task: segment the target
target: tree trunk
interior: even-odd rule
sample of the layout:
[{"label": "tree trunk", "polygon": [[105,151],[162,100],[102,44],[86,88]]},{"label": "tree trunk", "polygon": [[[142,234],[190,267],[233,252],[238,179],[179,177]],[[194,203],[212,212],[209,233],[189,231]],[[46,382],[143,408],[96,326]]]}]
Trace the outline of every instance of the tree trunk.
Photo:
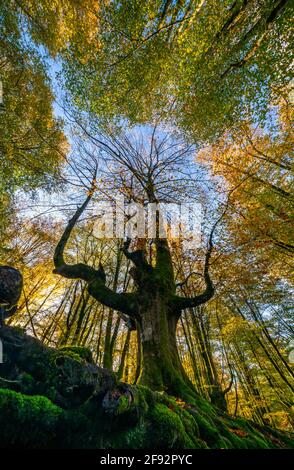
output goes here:
[{"label": "tree trunk", "polygon": [[[170,311],[166,301],[159,293],[156,293],[147,309],[142,313],[140,324],[138,325],[142,348],[142,367],[138,383],[148,386],[154,390],[162,390],[175,396],[190,400],[196,397],[196,391],[185,372],[179,357],[176,341],[176,327],[180,315],[175,312]],[[152,297],[152,292],[149,296]]]}]

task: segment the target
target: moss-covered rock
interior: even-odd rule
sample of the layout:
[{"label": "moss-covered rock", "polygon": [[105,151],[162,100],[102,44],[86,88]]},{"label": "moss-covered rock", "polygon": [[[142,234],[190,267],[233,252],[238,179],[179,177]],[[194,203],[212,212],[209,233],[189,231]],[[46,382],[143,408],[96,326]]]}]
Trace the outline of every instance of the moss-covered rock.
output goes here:
[{"label": "moss-covered rock", "polygon": [[43,396],[29,396],[10,390],[4,389],[0,389],[0,421],[1,447],[49,447],[55,444],[57,433],[59,420],[63,410],[52,403],[50,400]]},{"label": "moss-covered rock", "polygon": [[[294,447],[294,441],[291,435],[238,418],[234,418],[218,410],[204,399],[200,397],[189,403],[160,392],[155,392],[144,386],[132,386],[117,382],[113,374],[92,364],[87,353],[71,348],[65,348],[58,350],[47,348],[38,341],[10,328],[1,329],[1,337],[5,342],[5,362],[1,370],[0,393],[0,446],[14,448],[49,448],[53,447],[68,448],[210,448],[277,448]],[[16,343],[22,347],[16,350],[12,346]]]},{"label": "moss-covered rock", "polygon": [[76,359],[76,360],[80,359],[84,360],[89,363],[94,363],[92,353],[90,349],[85,347],[75,346],[64,346],[58,349],[60,351],[66,354],[67,353],[70,355],[72,352],[72,357]]}]

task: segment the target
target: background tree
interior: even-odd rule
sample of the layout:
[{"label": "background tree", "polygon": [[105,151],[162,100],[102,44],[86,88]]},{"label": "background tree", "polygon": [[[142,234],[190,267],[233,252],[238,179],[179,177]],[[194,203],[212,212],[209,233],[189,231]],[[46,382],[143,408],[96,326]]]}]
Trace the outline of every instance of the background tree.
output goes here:
[{"label": "background tree", "polygon": [[19,189],[27,192],[42,188],[51,189],[60,176],[60,169],[64,161],[63,155],[67,148],[66,138],[62,130],[62,123],[53,114],[53,95],[45,67],[32,43],[26,36],[16,12],[12,10],[10,2],[3,2],[0,8],[1,27],[0,40],[0,76],[2,96],[0,112],[0,199],[1,203],[0,214],[0,236],[2,248],[5,243],[5,231],[12,221],[14,196]]}]

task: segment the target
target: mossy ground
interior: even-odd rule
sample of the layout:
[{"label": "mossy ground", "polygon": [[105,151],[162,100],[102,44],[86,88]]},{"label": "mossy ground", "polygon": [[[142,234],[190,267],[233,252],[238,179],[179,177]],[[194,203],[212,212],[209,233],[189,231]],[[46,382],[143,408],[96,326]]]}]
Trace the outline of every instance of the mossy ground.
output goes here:
[{"label": "mossy ground", "polygon": [[[155,392],[144,386],[132,386],[120,383],[106,371],[98,368],[91,363],[92,359],[88,352],[77,348],[64,348],[60,350],[52,350],[9,330],[8,333],[24,341],[21,353],[15,354],[13,348],[7,344],[5,348],[9,355],[0,370],[0,448],[144,448],[148,449],[171,448],[221,449],[232,448],[281,448],[294,447],[294,436],[238,418],[234,418],[222,412],[200,397],[190,404],[161,392]],[[32,354],[31,361],[26,361],[30,354],[26,349],[26,341]]]},{"label": "mossy ground", "polygon": [[56,405],[45,396],[27,395],[8,389],[0,389],[0,421],[1,447],[53,448],[179,448],[187,449],[232,448],[280,448],[293,447],[294,443],[289,436],[269,428],[256,429],[254,425],[243,420],[217,416],[217,412],[212,406],[209,414],[199,406],[197,409],[164,394],[153,392],[143,387],[137,387],[137,402],[131,407],[126,407],[125,398],[121,401],[125,405],[115,414],[110,414],[104,410],[98,400],[90,400],[77,408],[66,410]]}]

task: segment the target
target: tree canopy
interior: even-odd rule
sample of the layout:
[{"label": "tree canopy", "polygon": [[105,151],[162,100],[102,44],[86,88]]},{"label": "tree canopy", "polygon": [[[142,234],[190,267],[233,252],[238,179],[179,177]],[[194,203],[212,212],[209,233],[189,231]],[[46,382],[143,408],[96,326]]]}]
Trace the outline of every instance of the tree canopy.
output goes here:
[{"label": "tree canopy", "polygon": [[279,94],[280,89],[289,82],[292,57],[290,20],[292,13],[291,2],[285,1],[194,1],[183,2],[161,1],[134,1],[103,2],[98,13],[99,29],[96,34],[96,41],[91,41],[82,51],[73,43],[65,50],[60,50],[65,69],[65,82],[72,95],[77,106],[94,113],[103,121],[113,118],[129,120],[131,124],[163,119],[173,120],[194,142],[212,140],[227,130],[237,128],[242,120],[256,119],[265,121],[269,105]]}]

